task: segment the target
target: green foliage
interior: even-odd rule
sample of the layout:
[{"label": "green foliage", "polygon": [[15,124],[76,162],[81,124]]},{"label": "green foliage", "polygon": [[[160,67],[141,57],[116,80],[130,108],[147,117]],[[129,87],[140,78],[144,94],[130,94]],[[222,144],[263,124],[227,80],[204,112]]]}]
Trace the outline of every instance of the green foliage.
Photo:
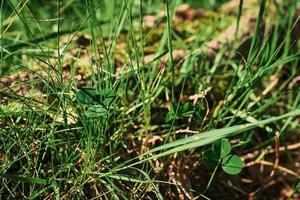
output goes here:
[{"label": "green foliage", "polygon": [[229,154],[231,155],[228,155],[222,159],[222,169],[228,174],[235,175],[241,172],[243,168],[244,165],[243,162],[240,157],[239,157],[235,155]]},{"label": "green foliage", "polygon": [[109,107],[112,103],[114,100],[116,96],[115,91],[109,88],[104,88],[106,89],[102,89],[100,93],[100,97],[102,101],[101,102],[105,107]]},{"label": "green foliage", "polygon": [[243,161],[238,156],[231,154],[229,154],[231,150],[231,146],[229,140],[224,138],[223,138],[213,143],[213,147],[212,150],[208,150],[203,152],[202,156],[202,160],[205,165],[211,169],[218,167],[219,163],[220,163],[223,170],[228,174],[234,175],[239,173],[242,171],[243,165]]},{"label": "green foliage", "polygon": [[84,87],[80,89],[79,89],[76,94],[76,98],[79,103],[84,104],[90,105],[95,103],[94,99],[98,96],[94,89],[89,87]]},{"label": "green foliage", "polygon": [[212,150],[207,150],[202,153],[202,160],[203,162],[208,168],[213,169],[219,164],[220,157],[216,151]]},{"label": "green foliage", "polygon": [[87,111],[84,114],[88,117],[94,118],[98,117],[102,117],[106,116],[107,112],[106,108],[105,108],[101,105],[94,105],[90,107],[89,107]]},{"label": "green foliage", "polygon": [[[0,149],[0,199],[133,199],[174,199],[172,195],[182,191],[189,198],[207,198],[206,193],[219,169],[227,174],[234,175],[241,173],[244,164],[240,157],[233,154],[229,139],[234,136],[235,142],[234,149],[241,155],[256,150],[267,158],[274,154],[264,154],[266,148],[274,146],[274,133],[280,136],[280,146],[286,146],[296,140],[300,129],[297,118],[300,114],[299,69],[300,48],[299,37],[297,33],[299,4],[297,0],[285,1],[241,1],[222,7],[226,0],[170,0],[166,1],[154,0],[98,0],[78,1],[2,0],[0,4]],[[181,169],[186,166],[192,170],[182,170],[183,175],[190,178],[189,184],[179,184],[169,181],[169,166]],[[234,187],[241,187],[239,176],[226,176],[229,180],[213,191],[228,190],[228,182]],[[189,162],[198,157],[213,172],[204,174],[199,183],[193,173],[203,170],[201,162]],[[286,164],[293,163],[298,152],[286,149],[285,154],[289,159],[279,159]],[[294,185],[294,193],[299,192],[299,186],[289,181],[300,178],[286,169],[289,184]],[[253,19],[253,9],[257,10],[255,30],[251,30]],[[166,113],[166,106],[171,100],[170,109]],[[250,17],[250,25],[242,23]],[[184,12],[176,12],[179,5]],[[217,176],[216,181],[222,181],[223,177]],[[209,180],[206,188],[202,181]],[[190,7],[180,6],[186,2]],[[236,27],[234,35],[231,27]]]},{"label": "green foliage", "polygon": [[172,123],[174,119],[175,120],[176,120],[180,118],[190,117],[195,111],[193,105],[189,102],[186,103],[182,105],[182,104],[176,102],[172,102],[170,106],[170,110],[167,114],[165,118],[165,122],[168,123]]},{"label": "green foliage", "polygon": [[106,107],[110,106],[116,96],[116,95],[113,89],[107,88],[101,89],[100,92],[98,92],[92,88],[90,87],[82,87],[77,91],[76,96],[78,103],[90,105],[95,104],[100,104]]},{"label": "green foliage", "polygon": [[99,92],[96,91],[92,88],[88,87],[84,87],[80,89],[79,89],[76,94],[76,98],[78,102],[79,103],[88,105],[88,109],[84,112],[85,116],[92,118],[95,118],[104,117],[107,115],[108,111],[109,108],[116,96],[114,90],[107,88],[103,89]]},{"label": "green foliage", "polygon": [[228,139],[222,138],[223,139],[219,140],[214,143],[213,144],[213,150],[217,153],[219,158],[223,158],[229,154],[231,150],[231,145]]}]

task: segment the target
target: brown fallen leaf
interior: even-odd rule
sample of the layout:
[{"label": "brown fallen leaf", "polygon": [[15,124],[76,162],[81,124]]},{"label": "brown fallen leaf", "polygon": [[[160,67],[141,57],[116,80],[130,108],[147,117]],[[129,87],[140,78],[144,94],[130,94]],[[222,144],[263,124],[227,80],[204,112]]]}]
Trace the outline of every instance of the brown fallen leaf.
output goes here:
[{"label": "brown fallen leaf", "polygon": [[143,21],[144,25],[150,28],[155,26],[156,20],[156,16],[150,15],[146,15],[143,17]]},{"label": "brown fallen leaf", "polygon": [[197,18],[205,16],[204,13],[204,11],[200,9],[196,9],[192,8],[187,4],[182,4],[176,8],[175,15],[176,17],[181,19],[184,20],[189,20],[191,21],[196,19]]},{"label": "brown fallen leaf", "polygon": [[[179,49],[175,49],[172,51],[172,55],[174,63],[176,64],[178,63],[187,56],[187,52],[185,50]],[[161,60],[164,64],[165,63],[169,60],[170,57],[168,53],[167,55],[163,56]]]}]

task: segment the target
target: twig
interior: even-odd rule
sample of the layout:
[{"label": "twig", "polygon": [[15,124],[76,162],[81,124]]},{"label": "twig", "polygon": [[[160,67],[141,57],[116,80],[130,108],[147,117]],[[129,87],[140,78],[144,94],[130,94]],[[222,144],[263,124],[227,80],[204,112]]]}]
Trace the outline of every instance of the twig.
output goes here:
[{"label": "twig", "polygon": [[[254,165],[259,164],[266,166],[274,166],[274,163],[268,161],[262,160],[255,160],[257,161],[250,162],[245,165],[245,167],[249,167]],[[300,175],[293,171],[285,167],[279,165],[274,169],[276,169],[283,172],[296,177],[296,178],[300,178]]]}]

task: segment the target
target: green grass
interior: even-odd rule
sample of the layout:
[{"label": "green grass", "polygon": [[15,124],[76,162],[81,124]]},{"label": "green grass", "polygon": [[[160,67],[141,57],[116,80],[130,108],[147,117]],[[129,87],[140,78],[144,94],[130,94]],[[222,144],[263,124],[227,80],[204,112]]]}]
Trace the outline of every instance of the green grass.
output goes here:
[{"label": "green grass", "polygon": [[[234,11],[226,10],[227,1],[210,1],[206,5],[200,1],[166,0],[132,0],[128,1],[110,0],[23,1],[11,0],[2,0],[0,4],[1,37],[0,74],[0,199],[203,199],[246,199],[259,185],[262,189],[253,194],[259,199],[270,198],[269,192],[278,195],[285,187],[280,180],[284,180],[291,190],[287,197],[296,198],[300,176],[297,163],[299,148],[290,148],[298,144],[300,131],[299,118],[300,114],[299,69],[299,4],[297,0],[280,3],[264,0],[257,2],[238,1]],[[203,165],[202,154],[223,138],[228,138],[232,147],[231,152],[243,159],[245,167],[239,175],[230,176],[220,169],[221,157],[218,165],[212,170]],[[181,20],[175,10],[186,2],[195,9],[201,9],[202,14],[192,20]],[[208,45],[219,38],[227,28],[236,25],[227,41],[213,49]],[[156,17],[156,24],[150,28],[144,18],[151,15]],[[263,180],[273,180],[275,187],[263,188],[266,184]],[[272,163],[262,171],[255,167],[263,163]],[[244,20],[252,17],[252,25],[243,24]],[[241,29],[252,27],[249,34],[243,34]],[[251,184],[245,184],[243,180],[251,180]],[[255,9],[257,16],[252,16]]]}]

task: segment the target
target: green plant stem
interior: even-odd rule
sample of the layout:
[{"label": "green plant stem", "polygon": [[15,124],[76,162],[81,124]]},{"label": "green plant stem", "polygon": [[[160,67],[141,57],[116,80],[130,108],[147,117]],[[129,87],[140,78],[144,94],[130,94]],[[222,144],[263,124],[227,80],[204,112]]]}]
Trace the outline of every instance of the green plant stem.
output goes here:
[{"label": "green plant stem", "polygon": [[203,190],[203,194],[204,194],[208,191],[215,176],[218,168],[220,166],[221,160],[221,158],[218,162],[218,165],[215,167],[213,172],[212,175],[211,175],[206,187],[204,191]]},{"label": "green plant stem", "polygon": [[167,18],[167,22],[168,38],[168,48],[170,61],[172,73],[172,89],[171,87],[172,93],[172,101],[173,103],[175,99],[174,98],[175,76],[175,69],[173,57],[173,52],[171,30],[171,19],[170,15],[169,0],[167,0],[166,3]]}]

